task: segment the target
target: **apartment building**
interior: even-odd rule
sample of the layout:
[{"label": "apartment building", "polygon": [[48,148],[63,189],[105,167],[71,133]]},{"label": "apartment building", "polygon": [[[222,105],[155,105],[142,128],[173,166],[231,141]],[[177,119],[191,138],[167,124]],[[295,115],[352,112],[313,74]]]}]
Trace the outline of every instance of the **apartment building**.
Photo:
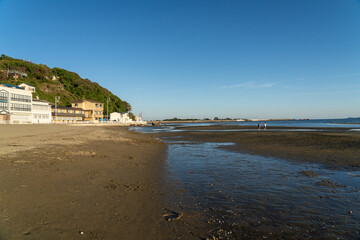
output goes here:
[{"label": "apartment building", "polygon": [[32,92],[22,87],[8,84],[1,83],[0,86],[0,121],[6,123],[32,123]]},{"label": "apartment building", "polygon": [[43,100],[33,100],[32,95],[35,91],[35,87],[29,84],[23,83],[18,86],[2,83],[0,86],[0,123],[21,123],[19,124],[28,123],[72,123],[87,122],[98,123],[104,120],[103,110],[104,108],[103,103],[90,100],[82,100],[73,102],[71,107],[57,106],[56,110],[53,104]]},{"label": "apartment building", "polygon": [[51,108],[52,122],[55,123],[78,123],[83,121],[85,117],[85,114],[83,109],[79,108],[67,107],[61,106],[57,106],[56,110],[54,105],[52,105]]},{"label": "apartment building", "polygon": [[91,100],[78,100],[80,101],[76,101],[72,102],[72,107],[75,108],[81,108],[84,110],[85,118],[84,116],[84,121],[92,122],[93,123],[97,123],[103,121],[104,121],[103,111],[104,105],[103,107],[103,103]]},{"label": "apartment building", "polygon": [[32,103],[32,123],[51,123],[52,120],[51,115],[51,104],[48,102],[44,100],[33,100]]}]

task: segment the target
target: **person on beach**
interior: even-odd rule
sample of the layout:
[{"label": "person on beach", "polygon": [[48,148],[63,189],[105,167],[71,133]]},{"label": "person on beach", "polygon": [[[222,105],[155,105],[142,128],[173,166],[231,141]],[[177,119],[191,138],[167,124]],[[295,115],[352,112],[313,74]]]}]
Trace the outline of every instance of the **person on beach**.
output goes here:
[{"label": "person on beach", "polygon": [[261,129],[261,125],[259,121],[258,126],[259,131]]},{"label": "person on beach", "polygon": [[265,122],[264,122],[264,129],[265,131],[267,127],[267,123]]}]

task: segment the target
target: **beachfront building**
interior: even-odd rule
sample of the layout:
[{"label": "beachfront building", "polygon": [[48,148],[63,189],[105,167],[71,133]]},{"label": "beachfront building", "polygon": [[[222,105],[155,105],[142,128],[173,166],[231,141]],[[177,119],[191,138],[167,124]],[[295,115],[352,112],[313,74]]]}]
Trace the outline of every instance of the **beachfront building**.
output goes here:
[{"label": "beachfront building", "polygon": [[84,110],[81,108],[66,107],[62,106],[58,106],[57,105],[56,110],[54,105],[51,106],[52,123],[64,123],[62,124],[69,123],[78,123],[83,121],[85,117]]},{"label": "beachfront building", "polygon": [[32,103],[32,123],[51,123],[52,120],[51,115],[51,104],[48,102],[44,100],[33,100]]},{"label": "beachfront building", "polygon": [[114,113],[110,113],[110,121],[115,122],[130,122],[133,120],[129,117],[129,113],[125,112],[120,113],[116,112],[112,112]]},{"label": "beachfront building", "polygon": [[9,99],[9,92],[4,86],[0,85],[0,123],[8,123],[10,122],[10,118]]},{"label": "beachfront building", "polygon": [[135,121],[138,122],[142,122],[142,117],[140,116],[135,115]]},{"label": "beachfront building", "polygon": [[22,87],[14,85],[6,84],[2,83],[0,86],[0,122],[7,123],[32,123],[32,92]]},{"label": "beachfront building", "polygon": [[104,105],[103,107],[103,103],[91,100],[78,100],[80,101],[76,101],[72,102],[72,107],[75,108],[81,108],[84,110],[85,118],[84,116],[84,121],[87,121],[93,123],[97,123],[103,121],[104,121],[103,111]]}]

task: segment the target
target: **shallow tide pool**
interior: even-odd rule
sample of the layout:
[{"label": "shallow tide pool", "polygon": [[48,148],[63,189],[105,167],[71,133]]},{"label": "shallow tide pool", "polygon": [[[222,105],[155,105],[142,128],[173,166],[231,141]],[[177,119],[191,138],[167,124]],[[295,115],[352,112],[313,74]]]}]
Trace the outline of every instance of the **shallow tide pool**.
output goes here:
[{"label": "shallow tide pool", "polygon": [[[341,170],[333,170],[321,165],[311,163],[293,162],[271,157],[266,157],[232,152],[225,149],[230,143],[186,142],[178,138],[163,138],[169,143],[168,154],[168,168],[171,173],[169,177],[187,192],[186,196],[205,214],[209,225],[213,225],[213,236],[229,239],[360,239],[360,172]],[[179,202],[184,200],[179,198]]]}]

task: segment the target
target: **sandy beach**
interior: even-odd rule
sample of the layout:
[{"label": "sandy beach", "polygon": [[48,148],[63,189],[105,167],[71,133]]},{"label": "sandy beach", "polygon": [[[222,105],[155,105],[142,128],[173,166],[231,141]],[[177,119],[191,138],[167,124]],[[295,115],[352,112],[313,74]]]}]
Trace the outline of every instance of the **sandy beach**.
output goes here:
[{"label": "sandy beach", "polygon": [[[304,161],[324,164],[331,168],[349,168],[358,169],[360,152],[360,133],[343,130],[294,132],[282,131],[286,128],[271,128],[267,131],[212,132],[207,130],[227,130],[235,128],[230,126],[187,127],[185,132],[171,132],[155,134],[144,134],[128,131],[126,127],[112,126],[28,125],[0,125],[1,138],[0,143],[0,239],[163,239],[211,239],[222,235],[233,228],[214,222],[213,217],[198,209],[199,197],[189,194],[189,190],[178,186],[168,177],[177,174],[168,172],[166,159],[167,145],[156,137],[179,139],[194,142],[231,142],[236,144],[221,147],[233,152],[246,153],[262,156],[273,156],[292,161]],[[268,230],[254,233],[254,226],[242,227],[239,236],[268,234]],[[270,217],[273,211],[269,211],[263,216]],[[257,217],[250,217],[248,221],[257,221]],[[209,186],[217,186],[217,181],[211,182]],[[279,230],[277,236],[286,236]],[[263,226],[262,219],[258,225]]]},{"label": "sandy beach", "polygon": [[1,138],[0,143],[0,239],[161,239],[192,238],[186,232],[181,230],[181,221],[170,221],[179,217],[169,209],[169,205],[164,201],[163,169],[166,146],[160,141],[150,136],[129,131],[121,127],[78,126],[56,125],[0,125]]}]

